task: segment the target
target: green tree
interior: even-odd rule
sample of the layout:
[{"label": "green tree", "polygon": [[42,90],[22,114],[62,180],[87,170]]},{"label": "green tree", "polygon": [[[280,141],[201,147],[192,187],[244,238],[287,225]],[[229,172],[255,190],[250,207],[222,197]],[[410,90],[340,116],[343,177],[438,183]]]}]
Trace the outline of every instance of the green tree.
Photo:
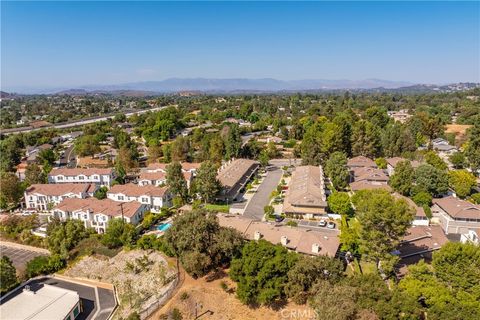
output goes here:
[{"label": "green tree", "polygon": [[85,228],[83,221],[74,219],[72,219],[65,221],[61,221],[58,219],[53,219],[53,221],[48,224],[47,229],[47,236],[46,241],[49,249],[52,253],[61,255],[63,257],[68,257],[68,252],[72,249],[83,239],[88,237],[91,232]]},{"label": "green tree", "polygon": [[396,191],[403,195],[409,195],[413,186],[414,181],[415,177],[415,172],[409,160],[405,160],[398,163],[395,168],[394,173],[391,177],[389,181],[390,186]]},{"label": "green tree", "polygon": [[450,156],[449,155],[449,159],[455,169],[461,169],[465,167],[466,163],[466,158],[464,154],[460,151],[456,152]]},{"label": "green tree", "polygon": [[439,157],[435,151],[428,151],[425,155],[424,157],[426,162],[427,163],[440,170],[447,170],[448,168],[447,164]]},{"label": "green tree", "polygon": [[345,216],[352,215],[353,213],[353,209],[351,205],[351,203],[350,196],[345,192],[332,192],[327,199],[328,206],[332,212]]},{"label": "green tree", "polygon": [[37,184],[42,184],[47,182],[46,176],[42,169],[36,164],[31,164],[27,166],[25,173],[25,181],[28,185]]},{"label": "green tree", "polygon": [[386,169],[387,167],[387,162],[385,158],[379,157],[381,158],[376,158],[375,161],[376,164],[379,169]]},{"label": "green tree", "polygon": [[242,146],[242,142],[240,134],[239,127],[237,124],[230,124],[224,126],[221,131],[220,134],[224,142],[225,150],[224,159],[227,160],[239,156],[241,147]]},{"label": "green tree", "polygon": [[97,199],[101,200],[107,198],[108,187],[103,186],[94,192],[94,197]]},{"label": "green tree", "polygon": [[43,149],[38,153],[38,157],[37,157],[40,162],[41,163],[45,165],[46,164],[53,165],[56,159],[56,156],[52,149]]},{"label": "green tree", "polygon": [[122,246],[128,247],[132,247],[135,243],[136,238],[137,234],[135,227],[131,224],[124,221],[120,218],[114,218],[109,221],[106,229],[102,239],[102,243],[110,248],[116,248]]},{"label": "green tree", "polygon": [[202,276],[214,268],[224,264],[228,264],[231,259],[238,254],[240,248],[243,241],[241,235],[234,230],[227,229],[220,227],[216,215],[204,210],[194,210],[185,213],[180,216],[175,217],[171,227],[166,232],[164,236],[166,243],[171,249],[173,254],[179,258],[185,270],[191,275],[195,277]]},{"label": "green tree", "polygon": [[6,256],[2,256],[0,260],[0,292],[2,293],[6,292],[11,288],[17,284],[18,280],[17,279],[15,266],[14,268],[12,261]]},{"label": "green tree", "polygon": [[380,132],[379,128],[370,122],[363,120],[359,120],[354,126],[352,136],[352,152],[354,156],[362,155],[371,158],[375,158],[381,156],[381,139]]},{"label": "green tree", "polygon": [[[396,199],[387,192],[383,190],[367,190],[358,196],[355,201],[356,215],[361,225],[359,236],[360,238],[360,245],[363,253],[366,254],[367,258],[376,262],[377,268],[386,273],[391,272],[386,267],[393,259],[391,252],[396,249],[400,242],[401,238],[405,235],[407,230],[410,226],[414,216],[414,211],[404,199]],[[380,265],[383,260],[384,265]]]},{"label": "green tree", "polygon": [[432,266],[426,264],[423,260],[416,264],[409,267],[407,275],[399,282],[399,289],[424,305],[429,318],[436,319],[478,319],[480,316],[480,301],[478,298],[478,293],[480,289],[480,282],[478,281],[480,274],[480,248],[472,244],[466,244],[450,242],[446,244],[438,251],[433,254]]},{"label": "green tree", "polygon": [[468,134],[469,138],[465,150],[465,155],[468,161],[470,167],[477,175],[480,168],[480,120],[475,123],[473,127],[469,129]]},{"label": "green tree", "polygon": [[350,175],[347,166],[347,159],[345,154],[341,152],[333,152],[330,156],[326,163],[325,168],[325,172],[330,179],[335,189],[340,190],[344,190],[348,185],[349,177]]},{"label": "green tree", "polygon": [[295,264],[298,258],[297,254],[290,252],[285,248],[280,245],[274,245],[264,240],[248,242],[242,249],[241,257],[234,259],[231,264],[230,273],[230,277],[237,282],[237,296],[244,304],[264,304],[268,305],[286,298],[285,288],[288,278],[288,272]]},{"label": "green tree", "polygon": [[183,202],[186,202],[188,197],[188,190],[187,183],[183,174],[182,169],[182,165],[178,161],[174,161],[167,166],[166,175],[167,184],[171,193],[176,197],[181,198]]},{"label": "green tree", "polygon": [[288,272],[287,274],[288,280],[285,287],[285,291],[287,296],[293,299],[294,302],[298,304],[304,304],[312,293],[311,290],[318,281],[330,281],[331,283],[335,283],[342,279],[344,266],[340,260],[326,256],[310,257],[302,256]]},{"label": "green tree", "polygon": [[418,167],[415,171],[415,177],[416,185],[419,190],[423,190],[428,192],[435,197],[437,197],[447,192],[448,190],[448,176],[446,172],[436,168],[429,164],[423,164]]},{"label": "green tree", "polygon": [[460,198],[465,198],[470,195],[473,189],[476,185],[476,177],[471,173],[466,170],[455,170],[449,172],[449,183],[452,188],[455,192]]},{"label": "green tree", "polygon": [[425,191],[420,191],[413,196],[412,199],[418,206],[426,207],[430,207],[432,204],[432,198],[431,194]]},{"label": "green tree", "polygon": [[210,202],[218,195],[221,189],[221,185],[217,177],[217,168],[215,164],[209,161],[204,161],[200,166],[197,172],[197,174],[193,183],[194,185],[193,189],[197,192],[200,197],[205,203]]},{"label": "green tree", "polygon": [[17,205],[23,194],[23,188],[17,176],[13,173],[8,172],[0,173],[0,208],[6,208],[12,205]]}]

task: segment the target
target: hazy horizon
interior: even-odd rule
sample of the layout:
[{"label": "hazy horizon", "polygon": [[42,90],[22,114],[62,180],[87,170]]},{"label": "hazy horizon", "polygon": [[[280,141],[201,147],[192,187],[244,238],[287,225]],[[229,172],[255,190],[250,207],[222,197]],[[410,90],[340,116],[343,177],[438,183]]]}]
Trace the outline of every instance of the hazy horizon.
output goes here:
[{"label": "hazy horizon", "polygon": [[297,80],[339,80],[360,81],[372,79],[419,84],[445,84],[459,82],[480,82],[480,2],[303,2],[299,3],[285,2],[174,2],[18,2],[2,1],[1,74],[2,91],[14,88],[75,88],[89,86],[121,85],[128,83],[163,80],[172,78],[189,79],[273,79],[286,81]]}]

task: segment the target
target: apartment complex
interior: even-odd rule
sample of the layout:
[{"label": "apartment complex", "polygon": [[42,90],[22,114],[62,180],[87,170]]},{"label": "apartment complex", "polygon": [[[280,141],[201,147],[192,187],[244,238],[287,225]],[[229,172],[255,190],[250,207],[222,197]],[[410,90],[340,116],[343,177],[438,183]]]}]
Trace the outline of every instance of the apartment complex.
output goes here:
[{"label": "apartment complex", "polygon": [[124,185],[116,185],[109,189],[107,193],[107,198],[119,202],[127,202],[134,201],[146,205],[148,210],[155,212],[160,212],[161,208],[171,206],[171,202],[172,198],[166,187],[156,187],[152,185],[141,186],[134,184],[126,184]]},{"label": "apartment complex", "polygon": [[288,216],[306,219],[315,219],[326,215],[326,210],[327,206],[323,172],[322,166],[299,166],[301,167],[296,167],[292,174],[290,183],[284,199],[283,210]]},{"label": "apartment complex", "polygon": [[65,199],[70,198],[76,198],[83,199],[88,197],[92,197],[98,186],[94,184],[84,183],[85,184],[66,183],[61,184],[36,184],[32,185],[25,190],[24,194],[25,206],[27,210],[44,211],[50,210],[53,206],[58,204]]},{"label": "apartment complex", "polygon": [[[166,176],[167,168],[168,164],[164,163],[152,163],[146,168],[141,171],[138,181],[138,184],[142,186],[151,185],[158,186],[162,186],[166,184]],[[200,166],[200,163],[194,163],[182,162],[182,172],[187,183],[187,187],[190,187],[192,181],[197,171]]]},{"label": "apartment complex", "polygon": [[433,199],[432,213],[433,219],[441,225],[446,234],[468,234],[470,230],[479,229],[480,227],[480,205],[476,205],[452,196],[443,198]]},{"label": "apartment complex", "polygon": [[338,231],[330,230],[309,230],[301,228],[294,228],[286,226],[279,226],[264,222],[259,221],[234,215],[226,215],[218,214],[220,226],[233,228],[240,232],[247,240],[258,240],[263,239],[274,244],[280,244],[290,250],[300,253],[313,256],[322,255],[327,255],[331,257],[335,256],[338,250],[340,243],[338,236]]},{"label": "apartment complex", "polygon": [[231,159],[220,167],[217,174],[217,178],[223,187],[219,196],[219,200],[229,202],[233,202],[239,200],[238,197],[247,184],[257,171],[259,167],[259,163],[256,161],[248,159]]},{"label": "apartment complex", "polygon": [[391,189],[388,185],[389,178],[385,171],[381,169],[378,169],[376,163],[372,160],[366,157],[362,156],[358,156],[348,160],[347,165],[350,172],[350,187],[353,192],[360,190],[369,189],[385,189],[391,192]]},{"label": "apartment complex", "polygon": [[80,199],[74,198],[69,198],[64,200],[53,209],[53,216],[62,219],[60,220],[74,219],[78,219],[84,222],[85,227],[92,227],[99,233],[104,233],[109,221],[114,218],[123,218],[127,223],[137,224],[142,220],[144,212],[148,211],[148,205],[134,201],[128,202],[118,202],[108,199],[99,200],[95,198]]},{"label": "apartment complex", "polygon": [[91,183],[95,184],[99,186],[103,186],[110,187],[113,181],[116,177],[114,169],[110,168],[55,168],[49,173],[48,178],[48,183],[52,184],[75,183]]}]

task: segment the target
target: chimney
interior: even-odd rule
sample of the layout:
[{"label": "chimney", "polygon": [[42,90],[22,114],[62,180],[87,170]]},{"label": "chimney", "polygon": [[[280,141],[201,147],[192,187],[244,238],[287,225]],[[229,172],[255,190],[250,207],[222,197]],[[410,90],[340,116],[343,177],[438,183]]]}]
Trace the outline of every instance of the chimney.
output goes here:
[{"label": "chimney", "polygon": [[285,246],[288,244],[288,240],[287,236],[281,236],[281,244]]},{"label": "chimney", "polygon": [[312,253],[318,254],[320,251],[320,247],[318,243],[313,243],[312,246]]},{"label": "chimney", "polygon": [[260,232],[259,231],[255,231],[254,236],[254,240],[260,240],[262,236]]}]

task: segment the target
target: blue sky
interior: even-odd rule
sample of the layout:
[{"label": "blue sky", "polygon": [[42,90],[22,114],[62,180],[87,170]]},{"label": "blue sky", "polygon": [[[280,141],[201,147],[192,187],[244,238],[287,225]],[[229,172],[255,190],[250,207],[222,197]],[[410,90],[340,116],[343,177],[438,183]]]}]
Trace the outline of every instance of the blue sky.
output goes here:
[{"label": "blue sky", "polygon": [[159,80],[171,77],[245,78],[310,79],[349,79],[356,80],[372,78],[428,83],[442,83],[462,81],[480,82],[480,2],[210,2],[1,2],[1,72],[2,88],[70,86],[96,84],[112,84],[148,80]]}]

